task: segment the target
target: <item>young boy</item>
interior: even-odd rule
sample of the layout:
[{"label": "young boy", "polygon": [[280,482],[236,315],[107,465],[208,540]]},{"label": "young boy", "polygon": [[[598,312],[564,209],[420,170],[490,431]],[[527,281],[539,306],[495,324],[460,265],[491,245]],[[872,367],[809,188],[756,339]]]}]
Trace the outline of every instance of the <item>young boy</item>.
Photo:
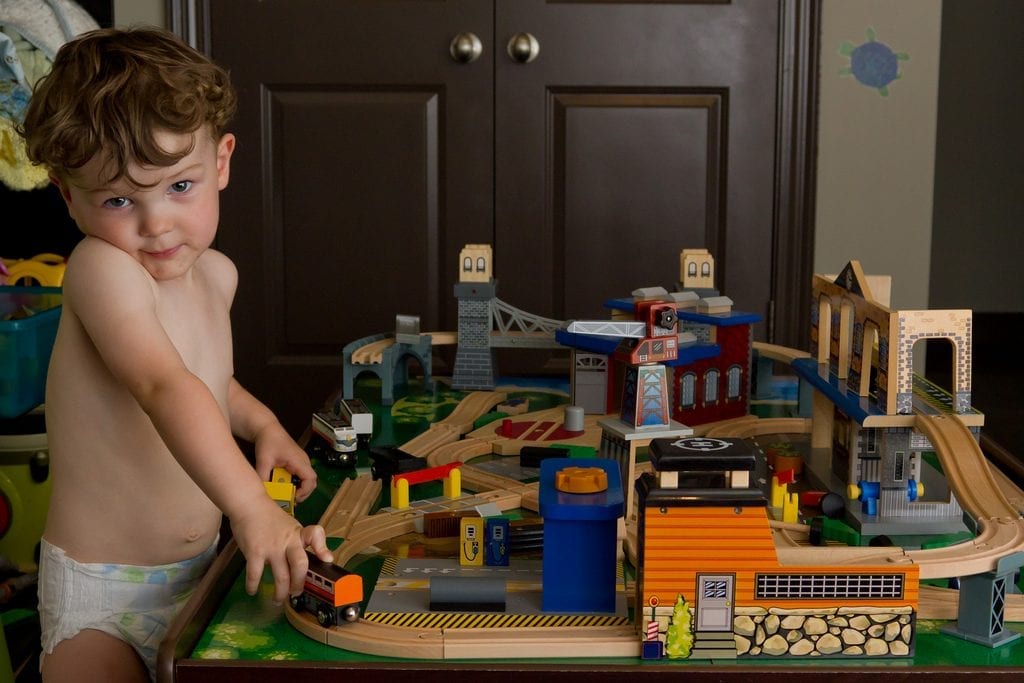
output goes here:
[{"label": "young boy", "polygon": [[[302,527],[271,500],[262,486],[273,466],[283,466],[301,479],[297,499],[310,495],[317,479],[306,456],[267,408],[234,380],[229,312],[236,286],[237,272],[228,257],[209,248],[217,229],[219,191],[227,187],[235,137],[225,131],[236,101],[226,73],[173,35],[156,29],[91,31],[61,47],[49,75],[36,86],[22,130],[30,159],[46,167],[84,237],[69,257],[63,287],[63,311],[49,371],[46,409],[54,485],[44,536],[39,585],[45,681],[140,680],[153,676],[156,650],[167,626],[212,559],[223,512],[247,561],[246,590],[254,595],[266,563],[273,569],[275,602],[301,592],[307,565],[305,548],[330,561],[322,527]],[[256,467],[249,466],[233,437],[254,442]]]}]

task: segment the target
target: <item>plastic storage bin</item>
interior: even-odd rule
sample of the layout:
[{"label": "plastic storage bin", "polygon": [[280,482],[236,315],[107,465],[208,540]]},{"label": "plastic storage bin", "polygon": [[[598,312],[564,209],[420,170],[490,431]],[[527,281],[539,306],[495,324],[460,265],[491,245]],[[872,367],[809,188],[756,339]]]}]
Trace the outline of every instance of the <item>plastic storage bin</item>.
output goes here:
[{"label": "plastic storage bin", "polygon": [[43,403],[48,365],[59,321],[61,302],[61,289],[53,287],[30,287],[0,286],[0,418],[15,418]]},{"label": "plastic storage bin", "polygon": [[44,416],[41,411],[33,411],[19,419],[0,421],[0,555],[16,565],[24,572],[35,572],[38,564],[38,547],[45,523],[51,491],[51,483],[48,448]]}]

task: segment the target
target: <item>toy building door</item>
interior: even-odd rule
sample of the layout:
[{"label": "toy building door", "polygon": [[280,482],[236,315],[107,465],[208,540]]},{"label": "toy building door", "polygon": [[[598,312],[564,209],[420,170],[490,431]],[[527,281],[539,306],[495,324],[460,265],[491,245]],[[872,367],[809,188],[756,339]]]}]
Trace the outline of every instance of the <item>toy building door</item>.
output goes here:
[{"label": "toy building door", "polygon": [[734,589],[735,575],[698,575],[696,609],[696,622],[695,631],[700,632],[708,632],[731,631],[733,627]]},{"label": "toy building door", "polygon": [[[562,319],[606,316],[602,301],[648,285],[674,286],[683,247],[708,247],[715,256],[720,287],[740,309],[766,314],[772,309],[803,317],[812,254],[813,210],[805,192],[814,147],[805,144],[812,131],[817,0],[716,0],[564,2],[537,0],[305,0],[238,2],[169,0],[173,27],[229,69],[240,94],[231,182],[223,194],[218,246],[239,265],[240,283],[235,305],[236,375],[297,431],[324,396],[340,384],[340,350],[352,340],[394,330],[396,314],[419,315],[423,332],[457,330],[458,253],[467,242],[494,245],[497,297],[528,314]],[[435,361],[435,375],[452,371]]]}]

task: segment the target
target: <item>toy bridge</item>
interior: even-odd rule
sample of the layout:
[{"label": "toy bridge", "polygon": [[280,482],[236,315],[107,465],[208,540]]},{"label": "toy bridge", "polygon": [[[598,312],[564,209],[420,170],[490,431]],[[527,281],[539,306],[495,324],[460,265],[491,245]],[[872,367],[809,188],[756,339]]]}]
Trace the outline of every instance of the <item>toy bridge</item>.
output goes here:
[{"label": "toy bridge", "polygon": [[555,340],[555,331],[563,325],[563,321],[556,320],[525,312],[495,297],[491,303],[491,321],[490,346],[494,348],[559,348],[560,346]]},{"label": "toy bridge", "polygon": [[425,385],[430,386],[432,367],[432,347],[436,345],[458,343],[452,381],[452,388],[470,390],[493,390],[496,385],[494,348],[562,348],[555,338],[556,331],[563,325],[563,321],[528,313],[496,297],[497,282],[491,275],[492,252],[489,245],[466,245],[460,256],[461,268],[460,281],[455,286],[455,295],[458,300],[458,331],[409,334],[381,334],[365,337],[346,346],[343,351],[343,393],[346,398],[353,397],[355,378],[363,372],[371,372],[381,379],[383,405],[392,405],[394,385],[407,381],[407,363],[410,358],[416,359],[423,370]]}]

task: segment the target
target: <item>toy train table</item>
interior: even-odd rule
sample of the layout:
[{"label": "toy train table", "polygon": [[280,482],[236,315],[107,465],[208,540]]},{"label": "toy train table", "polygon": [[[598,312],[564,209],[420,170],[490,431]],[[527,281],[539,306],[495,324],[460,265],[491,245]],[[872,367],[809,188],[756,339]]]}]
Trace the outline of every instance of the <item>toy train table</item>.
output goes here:
[{"label": "toy train table", "polygon": [[[620,481],[618,467],[579,468],[578,476],[530,477],[528,458],[546,458],[553,445],[586,464],[606,436],[608,418],[589,416],[568,428],[563,391],[519,387],[490,392],[458,393],[438,383],[430,393],[413,390],[389,407],[380,405],[371,386],[358,389],[376,419],[372,444],[360,449],[356,471],[316,462],[319,489],[296,509],[300,522],[324,524],[338,565],[362,577],[366,593],[356,621],[335,623],[311,610],[273,604],[269,572],[255,598],[244,593],[243,557],[230,540],[160,646],[158,681],[192,683],[211,681],[324,681],[346,676],[386,676],[392,681],[449,681],[454,677],[507,681],[625,680],[749,681],[757,677],[858,682],[875,673],[953,680],[1020,680],[1024,673],[1024,608],[1013,585],[1005,593],[999,627],[1006,644],[981,644],[948,632],[957,619],[956,592],[929,577],[943,574],[929,567],[929,545],[909,551],[892,544],[848,547],[819,538],[831,527],[803,522],[828,516],[807,506],[824,506],[824,491],[790,492],[766,466],[765,450],[780,458],[800,451],[810,429],[803,417],[747,418],[680,437],[647,439],[640,447],[644,462],[622,467],[623,481],[635,476],[641,483],[627,499],[625,531],[610,541],[627,549],[599,615],[542,609],[550,600],[544,588],[562,567],[605,566],[606,556],[589,548],[606,542],[588,523],[606,520],[614,506],[600,502],[600,485]],[[908,649],[893,646],[882,656],[770,656],[772,631],[817,644],[823,636],[795,635],[781,625],[798,612],[809,631],[819,593],[807,593],[792,612],[739,612],[748,583],[765,595],[777,595],[795,576],[842,579],[843,590],[877,590],[863,575],[889,578],[872,604],[892,605],[914,599],[915,611],[901,622]],[[732,621],[746,615],[753,626],[749,647],[766,656],[751,657],[729,627],[726,651],[719,655],[696,623],[695,657],[646,659],[646,640],[669,648],[665,625],[679,616],[659,583],[657,567],[672,562],[702,566],[682,592],[720,595]],[[510,523],[456,536],[429,535],[429,523],[469,508],[496,511]],[[983,563],[981,543],[950,537],[936,542],[944,562]],[[708,561],[721,537],[737,538],[737,524],[751,530],[732,553],[733,571]],[[424,460],[430,473],[413,478],[384,455],[395,451]],[[992,468],[1003,499],[1019,505],[1024,494]],[[726,520],[730,530],[701,539],[685,530]],[[870,630],[882,641],[900,639],[888,615]],[[538,517],[557,521],[558,549],[547,545]],[[580,487],[588,504],[565,509],[560,492]],[[713,624],[716,602],[702,599],[692,618]],[[689,555],[651,540],[659,535],[679,535]],[[855,616],[849,611],[835,638],[854,639]],[[494,533],[510,543],[511,559],[487,546]],[[559,605],[574,581],[560,575]],[[964,560],[948,549],[958,546],[972,550]],[[999,535],[975,529],[977,537],[995,542]],[[460,584],[442,578],[465,575],[473,579]],[[717,460],[715,449],[739,447]],[[781,508],[801,521],[783,522]],[[543,561],[558,552],[558,566]],[[818,552],[814,559],[800,559],[803,552]],[[695,491],[705,503],[692,505]],[[435,473],[445,481],[426,481]]]}]

